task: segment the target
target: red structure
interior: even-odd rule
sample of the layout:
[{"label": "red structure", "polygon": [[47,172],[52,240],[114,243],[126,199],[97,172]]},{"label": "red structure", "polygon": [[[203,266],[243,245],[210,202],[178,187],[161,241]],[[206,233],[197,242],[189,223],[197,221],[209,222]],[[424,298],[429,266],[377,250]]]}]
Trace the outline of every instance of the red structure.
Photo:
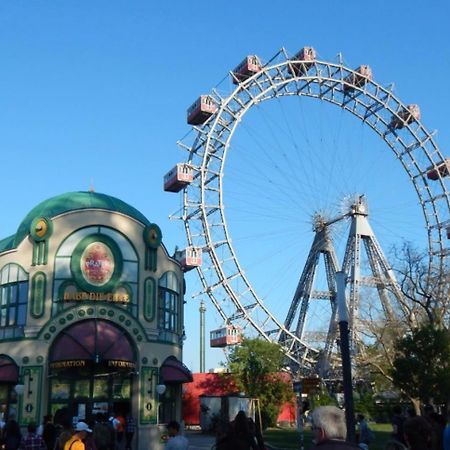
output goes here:
[{"label": "red structure", "polygon": [[[230,375],[215,373],[193,373],[193,382],[184,385],[183,404],[183,420],[187,426],[200,425],[200,395],[213,396],[226,396],[235,394],[239,392]],[[295,404],[285,403],[282,408],[277,421],[286,424],[295,424],[296,420],[296,411]],[[291,383],[291,379],[289,374],[283,374],[287,383]]]}]

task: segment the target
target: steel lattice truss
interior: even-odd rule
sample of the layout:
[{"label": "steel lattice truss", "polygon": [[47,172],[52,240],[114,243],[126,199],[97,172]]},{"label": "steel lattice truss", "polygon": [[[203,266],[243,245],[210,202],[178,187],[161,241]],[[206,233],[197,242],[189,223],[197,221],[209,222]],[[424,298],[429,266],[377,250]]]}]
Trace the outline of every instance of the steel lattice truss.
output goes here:
[{"label": "steel lattice truss", "polygon": [[[242,117],[253,106],[270,99],[288,96],[306,96],[331,103],[351,113],[374,130],[393,152],[411,180],[423,210],[429,245],[430,267],[439,269],[448,264],[449,242],[445,235],[449,224],[450,199],[448,181],[443,175],[431,183],[426,176],[430,166],[437,167],[444,159],[430,132],[418,121],[406,123],[400,130],[390,126],[392,116],[402,120],[401,114],[408,107],[393,94],[393,89],[384,87],[369,79],[361,86],[355,85],[348,89],[348,80],[359,74],[341,64],[315,60],[311,63],[291,60],[283,48],[258,73],[239,83],[232,93],[225,97],[214,90],[211,94],[218,106],[217,112],[203,124],[192,128],[194,132],[177,144],[188,151],[188,162],[194,171],[194,180],[183,192],[183,212],[181,218],[184,222],[189,245],[203,249],[203,266],[197,269],[204,289],[199,295],[206,293],[226,322],[237,324],[244,328],[251,327],[268,340],[284,341],[285,353],[294,363],[302,362],[307,365],[315,363],[318,351],[307,344],[296,334],[292,332],[267,309],[247,278],[236,256],[227,227],[222,194],[223,171],[228,150],[235,131]],[[226,313],[223,306],[232,302],[234,310],[233,314]],[[303,68],[294,76],[293,64]]]}]

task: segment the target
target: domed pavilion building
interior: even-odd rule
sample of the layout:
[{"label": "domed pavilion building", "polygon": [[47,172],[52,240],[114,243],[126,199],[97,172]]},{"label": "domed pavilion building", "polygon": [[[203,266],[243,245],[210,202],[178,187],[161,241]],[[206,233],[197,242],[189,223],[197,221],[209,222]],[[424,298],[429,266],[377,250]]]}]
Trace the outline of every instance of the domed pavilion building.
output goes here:
[{"label": "domed pavilion building", "polygon": [[181,383],[192,381],[191,372],[182,364],[184,273],[181,263],[169,255],[162,242],[161,230],[136,209],[117,198],[94,192],[75,192],[57,196],[38,204],[21,222],[15,235],[0,240],[0,410],[5,418],[14,416],[22,426],[32,422],[41,423],[43,416],[65,408],[75,420],[91,421],[98,413],[106,415],[131,413],[136,421],[138,448],[148,447],[155,424],[181,418]]}]

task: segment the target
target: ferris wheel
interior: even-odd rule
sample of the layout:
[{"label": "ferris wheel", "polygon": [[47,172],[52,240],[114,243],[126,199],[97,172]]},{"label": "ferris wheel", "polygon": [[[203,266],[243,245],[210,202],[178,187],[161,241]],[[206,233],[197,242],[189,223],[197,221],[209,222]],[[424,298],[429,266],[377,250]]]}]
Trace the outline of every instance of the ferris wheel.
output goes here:
[{"label": "ferris wheel", "polygon": [[[320,202],[313,202],[310,212],[316,234],[311,250],[329,255],[326,265],[330,295],[321,295],[327,304],[328,313],[303,305],[302,331],[292,329],[293,293],[275,295],[275,302],[268,302],[268,295],[259,291],[259,286],[273,276],[277,262],[284,265],[280,270],[283,276],[289,266],[295,266],[296,285],[300,276],[299,255],[290,260],[277,259],[278,250],[288,250],[292,247],[286,242],[265,253],[258,254],[256,247],[265,249],[268,239],[277,240],[293,231],[282,228],[282,219],[303,206],[309,196],[302,194],[302,190],[317,191],[319,196],[335,188],[319,184],[331,176],[324,168],[326,164],[339,158],[345,162],[333,169],[338,178],[350,179],[355,175],[345,175],[343,170],[359,160],[358,156],[343,155],[340,150],[328,157],[318,156],[313,148],[307,156],[306,147],[311,146],[307,133],[319,135],[317,130],[341,123],[343,118],[331,119],[320,110],[321,121],[309,118],[309,108],[318,108],[312,103],[337,106],[348,117],[356,118],[365,129],[373,130],[370,139],[382,144],[382,157],[376,159],[376,164],[366,163],[370,171],[378,164],[378,173],[371,177],[366,170],[355,171],[360,178],[371,178],[374,184],[386,185],[384,170],[388,158],[402,174],[401,184],[406,185],[415,198],[411,201],[420,212],[428,249],[430,270],[440,270],[448,266],[450,235],[450,206],[449,183],[450,159],[444,157],[430,132],[421,124],[419,105],[402,103],[395,95],[392,87],[384,87],[374,81],[370,67],[363,64],[354,70],[345,66],[341,58],[336,62],[321,61],[312,47],[305,47],[291,57],[283,48],[266,63],[254,55],[247,56],[228,76],[230,92],[225,92],[221,84],[207,95],[203,95],[188,109],[187,118],[193,130],[177,144],[187,152],[186,162],[178,165],[165,176],[165,191],[182,192],[181,218],[187,235],[188,246],[180,258],[187,269],[196,268],[202,285],[197,295],[208,295],[225,324],[238,326],[247,333],[253,332],[268,340],[280,342],[291,361],[309,368],[317,363],[322,347],[315,342],[314,333],[303,330],[309,314],[313,328],[319,318],[325,318],[325,328],[331,329],[331,322],[335,320],[334,289],[329,273],[339,270],[339,262],[333,251],[328,253],[328,243],[336,238],[330,228],[343,219],[366,217],[366,205],[360,202],[365,193],[349,196],[346,189],[333,193],[344,198],[340,212],[324,212]],[[300,148],[294,134],[295,127],[287,123],[286,116],[293,116],[292,109],[262,112],[257,121],[248,120],[247,137],[239,130],[255,110],[262,110],[263,105],[274,103],[277,109],[287,98],[301,102],[302,119],[314,120],[303,132],[304,146]],[[229,223],[247,217],[255,204],[254,215],[258,227],[276,217],[273,229],[258,236],[257,230],[243,220],[238,225]],[[246,228],[246,233],[257,237],[259,243],[242,251],[240,239],[235,234],[239,227]],[[286,147],[274,133],[290,137],[298,167],[288,159]],[[381,254],[377,243],[373,238],[367,246],[369,254]],[[247,199],[234,210],[230,205],[246,195]],[[248,265],[243,253],[255,255],[255,262]],[[306,238],[295,231],[293,236],[296,242],[313,238]],[[255,285],[255,276],[262,267],[267,269]],[[256,134],[258,127],[267,132],[267,137]],[[241,186],[241,192],[226,194],[237,186]],[[282,125],[274,125],[273,117],[281,118]],[[396,196],[395,188],[387,187],[392,197]],[[273,189],[276,170],[278,185]],[[349,132],[344,139],[351,139],[354,133]],[[382,257],[380,264],[390,270]],[[234,155],[240,155],[241,159],[233,162]],[[349,268],[345,256],[342,266]],[[396,209],[396,203],[392,201],[391,210]],[[317,275],[311,274],[310,285]],[[334,136],[327,144],[333,146]],[[308,252],[303,251],[305,262]],[[271,191],[276,197],[269,199]]]}]

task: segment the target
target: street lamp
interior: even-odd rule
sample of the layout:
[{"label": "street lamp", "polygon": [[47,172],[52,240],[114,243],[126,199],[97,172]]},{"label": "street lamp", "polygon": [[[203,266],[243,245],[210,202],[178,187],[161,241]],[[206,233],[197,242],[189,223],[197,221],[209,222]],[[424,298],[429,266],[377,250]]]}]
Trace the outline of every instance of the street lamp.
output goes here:
[{"label": "street lamp", "polygon": [[159,425],[160,407],[160,396],[164,394],[166,390],[166,385],[162,384],[158,384],[156,387],[157,397],[157,410],[156,408],[157,416],[157,425]]},{"label": "street lamp", "polygon": [[345,294],[346,276],[345,272],[340,271],[336,273],[336,296],[339,318],[340,340],[340,346],[342,362],[345,412],[347,429],[347,439],[351,442],[355,442],[355,434],[354,411],[352,385],[351,362],[350,352],[349,333],[348,321],[349,321],[347,306]]},{"label": "street lamp", "polygon": [[18,383],[20,384],[17,384],[14,388],[15,392],[19,395],[23,395],[25,388],[24,384]]}]

